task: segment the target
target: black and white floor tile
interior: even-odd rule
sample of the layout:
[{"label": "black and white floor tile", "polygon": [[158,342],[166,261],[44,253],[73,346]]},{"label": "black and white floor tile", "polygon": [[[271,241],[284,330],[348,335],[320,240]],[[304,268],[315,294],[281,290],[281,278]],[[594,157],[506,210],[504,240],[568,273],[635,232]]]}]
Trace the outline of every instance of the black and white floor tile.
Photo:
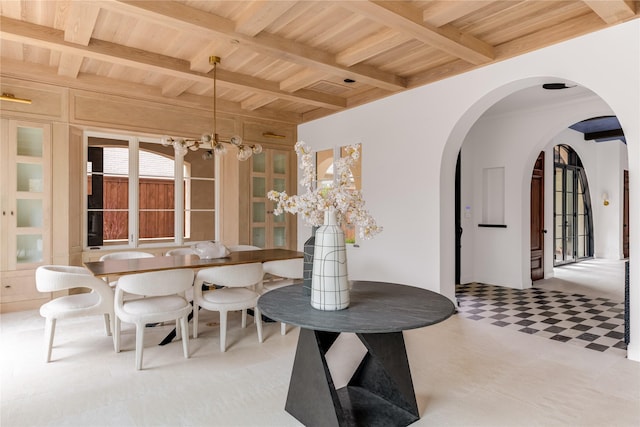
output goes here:
[{"label": "black and white floor tile", "polygon": [[593,350],[626,356],[626,345],[624,341],[624,303],[601,298],[595,298],[577,294],[570,294],[559,291],[533,288],[523,290],[477,283],[469,283],[456,286],[456,297],[458,301],[458,312],[466,318],[516,330],[525,333],[543,337],[562,342],[581,346]]}]

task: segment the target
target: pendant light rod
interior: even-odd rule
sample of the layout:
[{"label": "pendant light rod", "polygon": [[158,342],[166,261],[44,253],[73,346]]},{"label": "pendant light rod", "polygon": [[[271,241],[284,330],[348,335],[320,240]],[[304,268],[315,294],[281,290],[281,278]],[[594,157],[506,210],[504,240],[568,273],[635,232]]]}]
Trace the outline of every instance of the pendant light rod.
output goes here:
[{"label": "pendant light rod", "polygon": [[166,146],[173,145],[176,153],[183,156],[187,154],[189,150],[195,151],[201,148],[208,150],[201,156],[206,160],[212,159],[214,154],[223,155],[226,151],[225,144],[235,147],[237,151],[236,156],[238,160],[243,161],[247,160],[254,154],[258,154],[262,152],[262,146],[259,144],[245,144],[240,136],[233,136],[229,138],[221,138],[217,132],[217,66],[221,61],[220,57],[213,55],[209,57],[209,62],[213,67],[213,128],[211,134],[203,134],[200,139],[184,138],[165,136],[162,137],[162,144]]},{"label": "pendant light rod", "polygon": [[217,126],[217,64],[221,63],[221,58],[217,56],[211,55],[213,56],[209,56],[209,62],[213,67],[213,75],[214,79],[213,92],[213,132],[214,140],[218,141]]}]

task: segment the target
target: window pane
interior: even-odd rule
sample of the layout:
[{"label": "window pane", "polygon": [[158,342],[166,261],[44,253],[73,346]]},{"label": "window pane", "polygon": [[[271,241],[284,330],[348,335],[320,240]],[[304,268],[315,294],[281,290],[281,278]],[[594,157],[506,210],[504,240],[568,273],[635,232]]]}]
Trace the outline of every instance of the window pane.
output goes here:
[{"label": "window pane", "polygon": [[286,241],[285,237],[286,237],[285,227],[276,227],[273,229],[274,237],[273,235],[274,246],[277,247],[285,247],[286,245]]},{"label": "window pane", "polygon": [[110,241],[112,242],[117,241],[128,241],[128,211],[113,211],[105,210],[103,218],[103,239],[105,242]]},{"label": "window pane", "polygon": [[129,142],[126,140],[96,137],[88,137],[87,164],[88,173],[87,202],[88,209],[87,216],[88,229],[87,234],[87,246],[99,246],[105,244],[120,244],[128,242],[129,229],[128,224],[129,192],[128,188],[129,182]]},{"label": "window pane", "polygon": [[253,197],[266,197],[266,179],[262,177],[253,177],[253,188],[252,193]]},{"label": "window pane", "polygon": [[253,227],[252,232],[252,244],[259,247],[264,248],[266,244],[266,237],[265,228],[263,227]]},{"label": "window pane", "polygon": [[582,236],[578,236],[578,257],[582,258],[586,256],[586,240],[585,236],[581,235]]},{"label": "window pane", "polygon": [[192,211],[191,214],[191,223],[192,221],[190,239],[196,241],[215,240],[215,217],[214,212],[202,211]]},{"label": "window pane", "polygon": [[175,234],[175,170],[174,151],[172,147],[166,147],[156,143],[140,142],[139,146],[138,181],[138,202],[140,211],[138,217],[139,230],[138,232],[140,239],[150,239],[173,238]]},{"label": "window pane", "polygon": [[18,163],[16,172],[17,174],[16,178],[17,186],[16,190],[24,192],[42,192],[43,184],[42,186],[43,180],[42,164],[34,164]]},{"label": "window pane", "polygon": [[578,222],[577,228],[577,232],[581,234],[585,234],[586,230],[585,225],[586,227],[585,220],[585,216],[583,215],[578,215],[577,218],[577,224]]},{"label": "window pane", "polygon": [[16,260],[17,264],[40,262],[44,261],[43,260],[42,234],[23,234],[16,236],[16,247],[17,245]]},{"label": "window pane", "polygon": [[277,174],[285,174],[287,169],[287,156],[286,154],[278,153],[274,153],[273,158],[273,172]]},{"label": "window pane", "polygon": [[17,199],[17,208],[16,215],[17,227],[43,227],[43,214],[42,199]]},{"label": "window pane", "polygon": [[282,192],[286,190],[286,179],[276,178],[273,181],[273,188],[275,191]]},{"label": "window pane", "polygon": [[284,213],[280,215],[273,215],[273,222],[276,223],[285,223],[286,221],[286,213]]},{"label": "window pane", "polygon": [[333,150],[329,149],[327,150],[323,150],[316,153],[316,171],[317,175],[318,187],[319,188],[327,187],[332,185],[334,177],[333,164]]},{"label": "window pane", "polygon": [[563,221],[563,216],[561,215],[556,215],[555,220],[555,238],[559,238],[563,236],[563,230],[564,226]]},{"label": "window pane", "polygon": [[253,205],[253,222],[265,222],[266,214],[265,202],[254,202]]},{"label": "window pane", "polygon": [[577,196],[577,213],[580,214],[585,214],[585,199],[583,194]]},{"label": "window pane", "polygon": [[265,173],[266,171],[266,156],[265,152],[261,152],[263,153],[257,154],[252,156],[252,162],[253,172]]},{"label": "window pane", "polygon": [[554,259],[557,263],[563,261],[563,253],[562,238],[559,238],[555,239]]},{"label": "window pane", "polygon": [[193,241],[215,240],[215,161],[203,159],[203,150],[193,151],[189,150],[183,159],[183,166],[182,171],[184,179],[184,200],[175,202],[184,204],[184,239]]},{"label": "window pane", "polygon": [[22,156],[37,157],[41,158],[43,155],[43,129],[40,128],[17,127],[17,155]]}]

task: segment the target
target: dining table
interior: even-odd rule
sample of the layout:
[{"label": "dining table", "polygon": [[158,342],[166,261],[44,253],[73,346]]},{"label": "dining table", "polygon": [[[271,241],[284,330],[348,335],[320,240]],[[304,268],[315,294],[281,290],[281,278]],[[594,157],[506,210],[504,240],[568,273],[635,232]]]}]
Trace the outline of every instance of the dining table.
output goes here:
[{"label": "dining table", "polygon": [[297,258],[303,258],[303,253],[294,250],[275,248],[273,249],[265,249],[241,251],[235,251],[224,257],[206,259],[194,254],[190,255],[159,256],[149,258],[113,259],[98,261],[85,262],[84,265],[94,276],[102,278],[157,271],[186,268],[196,270],[204,268],[281,260]]},{"label": "dining table", "polygon": [[[200,258],[197,254],[185,255],[159,256],[147,258],[119,259],[110,259],[102,261],[85,262],[84,265],[94,276],[111,280],[124,275],[176,269],[191,269],[195,271],[205,268],[243,264],[301,258],[305,255],[301,252],[287,249],[275,248],[240,251],[234,251],[224,257],[216,258]],[[176,332],[174,328],[158,345],[166,345],[175,338]],[[189,320],[194,316],[190,313]]]}]

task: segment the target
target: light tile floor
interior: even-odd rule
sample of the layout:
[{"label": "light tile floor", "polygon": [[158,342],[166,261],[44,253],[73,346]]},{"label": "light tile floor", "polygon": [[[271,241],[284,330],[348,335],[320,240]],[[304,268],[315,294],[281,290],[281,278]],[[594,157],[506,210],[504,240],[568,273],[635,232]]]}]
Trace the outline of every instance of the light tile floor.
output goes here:
[{"label": "light tile floor", "polygon": [[[191,341],[191,359],[184,359],[180,342],[157,346],[170,327],[151,328],[145,337],[144,371],[134,370],[134,328],[125,324],[122,353],[114,353],[111,338],[104,335],[102,318],[98,317],[58,322],[52,363],[43,363],[43,320],[36,311],[0,315],[0,426],[5,427],[40,426],[279,426],[300,426],[299,422],[283,411],[298,333],[297,328],[289,327],[287,335],[281,337],[278,323],[265,323],[265,342],[258,344],[254,328],[240,329],[239,316],[230,318],[227,353],[218,352],[218,328],[204,324],[217,322],[216,314],[204,312],[201,318],[202,335]],[[460,315],[455,315],[440,324],[406,332],[405,338],[421,420],[415,426],[523,427],[534,426],[635,426],[640,424],[640,364],[608,352],[598,352],[468,319]],[[354,335],[343,335],[327,355],[336,386],[343,386],[356,366],[364,349]]]}]

